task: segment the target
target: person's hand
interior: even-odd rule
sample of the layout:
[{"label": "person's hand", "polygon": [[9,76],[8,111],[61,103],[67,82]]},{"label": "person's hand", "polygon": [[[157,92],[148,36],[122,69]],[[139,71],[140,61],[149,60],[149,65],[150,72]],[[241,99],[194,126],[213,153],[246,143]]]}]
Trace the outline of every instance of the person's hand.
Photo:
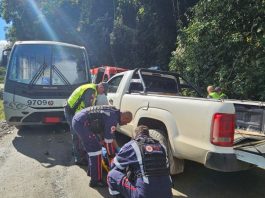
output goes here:
[{"label": "person's hand", "polygon": [[115,148],[115,152],[118,153],[119,153],[119,152],[121,148],[118,146]]}]

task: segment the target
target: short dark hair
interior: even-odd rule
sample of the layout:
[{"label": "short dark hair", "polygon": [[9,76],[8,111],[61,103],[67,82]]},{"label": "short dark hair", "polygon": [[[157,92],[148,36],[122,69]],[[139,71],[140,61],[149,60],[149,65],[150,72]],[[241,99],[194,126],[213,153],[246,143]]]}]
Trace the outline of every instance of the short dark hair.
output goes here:
[{"label": "short dark hair", "polygon": [[139,136],[140,135],[144,135],[149,136],[149,128],[147,126],[143,125],[139,125],[135,130],[135,137]]},{"label": "short dark hair", "polygon": [[222,91],[221,87],[216,87],[215,90],[217,92]]}]

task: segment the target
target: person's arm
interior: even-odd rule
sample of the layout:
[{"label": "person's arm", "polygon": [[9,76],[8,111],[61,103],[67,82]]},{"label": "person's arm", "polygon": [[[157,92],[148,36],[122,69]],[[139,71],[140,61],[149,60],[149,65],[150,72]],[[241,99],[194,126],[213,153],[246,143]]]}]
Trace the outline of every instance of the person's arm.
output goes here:
[{"label": "person's arm", "polygon": [[126,143],[120,150],[116,156],[114,157],[113,162],[113,167],[117,167],[118,169],[123,170],[131,164],[133,164],[138,163],[137,158],[137,157],[133,148],[131,144],[132,144],[133,141],[129,141],[131,142]]},{"label": "person's arm", "polygon": [[92,89],[87,89],[83,94],[83,96],[82,96],[85,107],[89,107],[94,105],[96,97],[95,95],[95,91]]}]

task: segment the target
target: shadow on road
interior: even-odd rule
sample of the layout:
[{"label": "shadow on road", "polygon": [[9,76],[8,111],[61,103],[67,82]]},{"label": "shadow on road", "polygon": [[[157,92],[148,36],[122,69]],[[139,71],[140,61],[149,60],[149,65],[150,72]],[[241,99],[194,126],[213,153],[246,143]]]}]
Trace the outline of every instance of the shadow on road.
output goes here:
[{"label": "shadow on road", "polygon": [[31,158],[35,159],[40,162],[43,166],[47,168],[52,167],[58,165],[69,166],[73,164],[72,160],[71,147],[72,149],[71,141],[71,137],[69,132],[64,127],[60,126],[52,127],[47,126],[45,127],[29,127],[31,128],[25,127],[18,131],[18,136],[13,140],[13,144],[17,151]]},{"label": "shadow on road", "polygon": [[206,168],[202,165],[194,162],[187,161],[185,164],[185,168],[184,173],[177,175],[173,176],[172,178],[174,182],[174,190],[178,191],[180,195],[175,197],[203,198],[207,197],[212,198],[247,198],[251,197],[260,198],[265,198],[264,180],[265,182],[265,173],[263,169],[256,168],[246,171],[226,173],[214,171]]}]

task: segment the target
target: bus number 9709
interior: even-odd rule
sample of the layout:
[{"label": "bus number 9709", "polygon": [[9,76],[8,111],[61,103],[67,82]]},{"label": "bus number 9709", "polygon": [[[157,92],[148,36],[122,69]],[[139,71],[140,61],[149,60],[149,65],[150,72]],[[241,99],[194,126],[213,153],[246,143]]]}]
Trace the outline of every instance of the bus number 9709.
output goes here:
[{"label": "bus number 9709", "polygon": [[32,106],[48,105],[47,104],[50,106],[51,106],[55,103],[51,100],[47,101],[48,100],[27,100],[27,105],[29,106],[33,105]]}]

